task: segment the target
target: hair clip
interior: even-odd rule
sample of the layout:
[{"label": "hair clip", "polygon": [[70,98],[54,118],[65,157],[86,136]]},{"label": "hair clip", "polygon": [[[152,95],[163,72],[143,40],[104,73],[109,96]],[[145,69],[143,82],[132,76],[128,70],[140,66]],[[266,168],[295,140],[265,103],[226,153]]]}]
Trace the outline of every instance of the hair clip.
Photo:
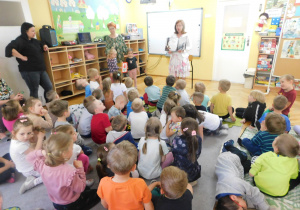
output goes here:
[{"label": "hair clip", "polygon": [[196,131],[194,129],[191,134],[192,136],[196,136]]},{"label": "hair clip", "polygon": [[25,107],[25,103],[21,106],[24,107]]},{"label": "hair clip", "polygon": [[120,76],[120,73],[117,73],[117,76]]},{"label": "hair clip", "polygon": [[184,132],[188,130],[188,128],[184,128],[183,130]]},{"label": "hair clip", "polygon": [[175,95],[179,95],[177,94],[179,93],[175,92],[174,91]]},{"label": "hair clip", "polygon": [[20,119],[21,124],[22,123],[27,122],[27,119],[25,117],[24,119]]},{"label": "hair clip", "polygon": [[48,156],[52,155],[50,154],[52,153],[47,153]]},{"label": "hair clip", "polygon": [[18,118],[26,118],[26,115],[22,115]]},{"label": "hair clip", "polygon": [[101,162],[101,158],[96,159],[100,162]]},{"label": "hair clip", "polygon": [[108,148],[105,146],[104,145],[104,149],[107,153],[108,152]]}]

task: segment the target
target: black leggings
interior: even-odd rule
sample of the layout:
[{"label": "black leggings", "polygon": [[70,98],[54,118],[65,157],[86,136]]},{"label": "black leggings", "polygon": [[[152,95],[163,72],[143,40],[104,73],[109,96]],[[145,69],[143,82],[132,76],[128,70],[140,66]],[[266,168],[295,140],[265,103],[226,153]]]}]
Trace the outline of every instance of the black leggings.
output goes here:
[{"label": "black leggings", "polygon": [[244,169],[244,172],[245,174],[249,172],[251,168],[251,161],[247,159],[247,156],[243,155],[241,150],[240,150],[232,145],[228,145],[230,146],[226,146],[226,150],[232,153],[237,155],[240,159],[242,165]]},{"label": "black leggings", "polygon": [[[230,117],[230,116],[229,112],[228,114],[223,116],[218,116],[223,119],[223,120]],[[210,112],[210,107],[211,106],[207,107],[207,111]],[[234,109],[232,106],[232,113],[234,113]]]},{"label": "black leggings", "polygon": [[[0,183],[2,183],[6,181],[12,177],[12,173],[15,173],[15,169],[14,168],[10,168],[0,174]],[[8,153],[4,155],[3,158],[10,161],[11,159],[9,153]],[[0,168],[1,168],[5,166],[4,163],[0,163]]]},{"label": "black leggings", "polygon": [[243,118],[243,115],[246,109],[247,108],[236,108],[235,113],[235,115],[239,118]]}]

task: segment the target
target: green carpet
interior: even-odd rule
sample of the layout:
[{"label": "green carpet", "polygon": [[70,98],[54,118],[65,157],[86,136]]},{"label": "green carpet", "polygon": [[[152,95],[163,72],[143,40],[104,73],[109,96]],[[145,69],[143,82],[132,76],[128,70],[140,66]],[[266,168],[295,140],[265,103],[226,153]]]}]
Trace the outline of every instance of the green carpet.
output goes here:
[{"label": "green carpet", "polygon": [[[241,120],[243,119],[236,117],[236,121],[234,122],[227,122],[223,121],[223,124],[228,124],[229,128],[231,128],[233,126],[241,127],[243,124],[242,125]],[[228,119],[230,119],[229,117]]]}]

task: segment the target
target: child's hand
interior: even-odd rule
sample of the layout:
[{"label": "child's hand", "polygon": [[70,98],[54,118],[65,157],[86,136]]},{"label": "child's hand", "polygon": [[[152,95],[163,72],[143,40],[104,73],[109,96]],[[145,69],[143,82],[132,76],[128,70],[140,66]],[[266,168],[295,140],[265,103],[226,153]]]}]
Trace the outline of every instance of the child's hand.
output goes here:
[{"label": "child's hand", "polygon": [[168,128],[169,126],[172,122],[172,120],[170,120],[167,122]]},{"label": "child's hand", "polygon": [[43,116],[44,116],[49,113],[48,112],[46,109],[41,109],[40,115]]},{"label": "child's hand", "polygon": [[41,139],[42,140],[44,140],[45,134],[45,133],[40,131],[37,135],[39,141]]},{"label": "child's hand", "polygon": [[46,151],[44,150],[42,150],[42,153],[45,158],[46,156]]},{"label": "child's hand", "polygon": [[265,123],[265,119],[261,124],[261,129],[259,130],[263,131],[266,131],[267,129]]},{"label": "child's hand", "polygon": [[14,100],[18,100],[19,101],[23,99],[23,95],[21,94],[17,94],[14,98]]},{"label": "child's hand", "polygon": [[232,116],[230,117],[233,123],[234,122],[236,121],[236,118]]},{"label": "child's hand", "polygon": [[82,161],[78,160],[74,160],[73,164],[75,168],[78,168],[76,169],[83,167]]},{"label": "child's hand", "polygon": [[8,161],[8,164],[10,168],[15,168],[15,166],[14,162],[10,161]]},{"label": "child's hand", "polygon": [[244,120],[243,118],[240,122],[243,124],[246,122],[245,118]]},{"label": "child's hand", "polygon": [[269,108],[270,111],[274,111],[274,108],[272,107]]}]

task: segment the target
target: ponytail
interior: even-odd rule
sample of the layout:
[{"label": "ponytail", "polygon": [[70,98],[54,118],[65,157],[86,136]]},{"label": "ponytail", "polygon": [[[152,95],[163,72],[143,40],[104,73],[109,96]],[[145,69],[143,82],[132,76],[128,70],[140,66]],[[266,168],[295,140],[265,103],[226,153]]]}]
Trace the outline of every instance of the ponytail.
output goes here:
[{"label": "ponytail", "polygon": [[163,152],[162,147],[160,141],[160,134],[162,130],[162,126],[160,121],[159,119],[155,117],[151,117],[147,122],[145,126],[145,142],[142,149],[143,154],[146,154],[147,152],[147,141],[149,137],[157,137],[159,142],[159,151],[161,156],[163,156]]},{"label": "ponytail", "polygon": [[107,156],[111,148],[112,148],[114,144],[112,143],[107,143],[99,146],[97,150],[97,161],[96,168],[97,174],[99,178],[100,181],[103,177],[108,176],[107,169]]},{"label": "ponytail", "polygon": [[186,139],[188,151],[188,158],[193,164],[196,160],[197,162],[197,157],[196,157],[199,145],[198,138],[198,122],[195,120],[189,117],[185,118],[184,118],[181,124],[181,127],[184,135]]}]

